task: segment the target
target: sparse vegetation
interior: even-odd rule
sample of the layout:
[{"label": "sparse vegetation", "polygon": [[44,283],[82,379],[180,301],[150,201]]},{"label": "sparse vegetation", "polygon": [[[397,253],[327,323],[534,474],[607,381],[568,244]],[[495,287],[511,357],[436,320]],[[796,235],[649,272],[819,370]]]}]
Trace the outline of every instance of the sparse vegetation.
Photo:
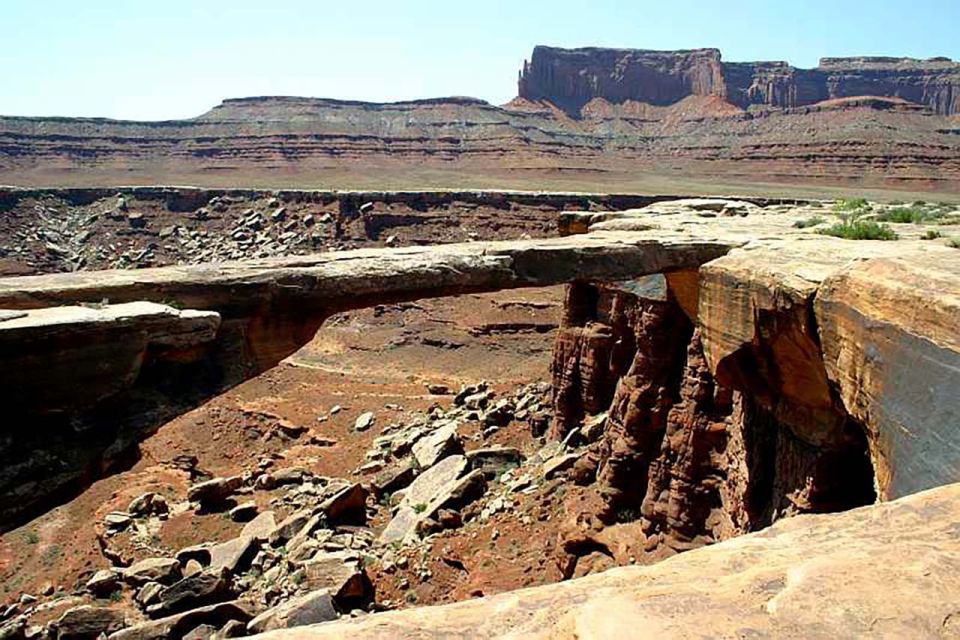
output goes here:
[{"label": "sparse vegetation", "polygon": [[620,523],[626,523],[633,522],[639,519],[641,515],[639,508],[625,507],[621,507],[615,512],[616,521]]},{"label": "sparse vegetation", "polygon": [[814,216],[796,221],[793,225],[794,228],[803,229],[812,227],[823,223],[827,220],[822,216],[818,215],[814,215]]},{"label": "sparse vegetation", "polygon": [[905,223],[912,223],[916,224],[928,220],[931,216],[931,212],[924,208],[915,205],[909,206],[898,207],[880,212],[876,217],[876,220],[882,222]]},{"label": "sparse vegetation", "polygon": [[418,503],[414,505],[413,504],[412,509],[417,513],[422,513],[426,510],[427,506],[426,504],[422,503]]},{"label": "sparse vegetation", "polygon": [[942,235],[939,231],[935,230],[928,230],[920,237],[925,240],[930,240],[937,239],[942,237]]},{"label": "sparse vegetation", "polygon": [[171,298],[172,299],[165,299],[160,303],[166,306],[179,310],[183,310],[184,306],[181,302]]},{"label": "sparse vegetation", "polygon": [[879,223],[873,220],[865,220],[855,215],[848,214],[841,216],[841,220],[826,228],[817,231],[821,234],[851,240],[882,240],[887,241],[899,239],[897,235],[889,225]]},{"label": "sparse vegetation", "polygon": [[837,212],[861,212],[865,210],[869,210],[869,204],[865,198],[850,198],[838,200],[834,205],[834,210]]},{"label": "sparse vegetation", "polygon": [[58,545],[51,545],[43,552],[40,559],[43,565],[47,567],[51,567],[61,560],[62,554],[62,548]]},{"label": "sparse vegetation", "polygon": [[33,545],[39,543],[39,538],[38,534],[34,531],[30,531],[25,534],[24,539],[27,544]]},{"label": "sparse vegetation", "polygon": [[946,243],[949,247],[953,248],[960,249],[960,237],[952,237]]}]

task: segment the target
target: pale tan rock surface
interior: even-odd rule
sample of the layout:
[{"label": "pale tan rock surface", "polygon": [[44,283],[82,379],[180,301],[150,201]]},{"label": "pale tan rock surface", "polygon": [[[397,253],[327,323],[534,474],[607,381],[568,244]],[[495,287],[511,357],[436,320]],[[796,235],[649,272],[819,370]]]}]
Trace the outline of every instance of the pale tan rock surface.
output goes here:
[{"label": "pale tan rock surface", "polygon": [[[960,362],[958,296],[960,289],[960,252],[939,241],[921,240],[923,225],[893,225],[901,238],[896,241],[847,240],[816,234],[814,228],[796,228],[793,224],[820,214],[830,224],[830,209],[813,206],[785,207],[732,207],[728,200],[692,199],[651,204],[646,208],[610,214],[564,213],[567,228],[627,232],[737,244],[727,254],[700,266],[695,315],[707,363],[719,382],[755,399],[802,440],[816,447],[838,445],[850,417],[865,426],[880,497],[890,499],[960,479],[960,450],[951,437],[960,420]],[[677,299],[691,307],[689,285],[677,278],[667,278]],[[944,236],[958,233],[956,225],[937,227]]]},{"label": "pale tan rock surface", "polygon": [[272,640],[476,638],[553,639],[770,637],[795,638],[881,637],[892,638],[947,638],[960,636],[960,538],[956,535],[960,514],[960,485],[950,485],[882,504],[838,514],[800,516],[780,521],[769,529],[680,555],[648,567],[625,567],[580,579],[445,606],[410,609],[352,620],[273,632],[259,637]]},{"label": "pale tan rock surface", "polygon": [[883,498],[896,497],[933,486],[960,474],[960,446],[956,438],[960,422],[960,289],[957,285],[957,275],[960,271],[960,250],[935,253],[916,261],[911,255],[854,263],[827,279],[818,291],[815,306],[826,370],[848,412],[866,427],[878,483]]}]

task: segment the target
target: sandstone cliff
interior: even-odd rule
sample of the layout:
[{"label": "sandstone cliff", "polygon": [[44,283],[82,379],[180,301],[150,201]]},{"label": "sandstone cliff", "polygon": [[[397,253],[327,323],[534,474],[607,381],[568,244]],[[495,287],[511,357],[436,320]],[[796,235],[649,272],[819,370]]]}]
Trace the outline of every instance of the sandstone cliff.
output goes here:
[{"label": "sandstone cliff", "polygon": [[658,105],[672,104],[689,95],[725,95],[719,49],[711,49],[668,52],[643,50],[588,48],[568,50],[551,47],[537,46],[521,71],[518,84],[518,96],[530,100],[547,100],[574,114],[593,98],[601,97],[612,102],[631,100]]},{"label": "sandstone cliff", "polygon": [[688,96],[720,96],[744,108],[754,105],[785,108],[804,106],[831,99],[859,96],[874,96],[900,98],[925,106],[942,115],[960,114],[960,65],[946,58],[924,60],[886,57],[823,58],[816,69],[798,69],[783,61],[722,63],[719,49],[704,49],[689,51],[657,51],[595,48],[565,49],[538,46],[522,69],[518,84],[518,96],[530,100],[546,100],[575,115],[592,99],[601,98],[616,103],[632,100],[662,105],[674,103]]}]

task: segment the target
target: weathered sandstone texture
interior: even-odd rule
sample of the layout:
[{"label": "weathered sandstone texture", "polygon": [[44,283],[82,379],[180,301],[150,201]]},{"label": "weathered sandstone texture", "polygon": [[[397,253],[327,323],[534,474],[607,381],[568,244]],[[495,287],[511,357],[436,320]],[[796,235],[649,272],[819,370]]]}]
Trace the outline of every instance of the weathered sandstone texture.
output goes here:
[{"label": "weathered sandstone texture", "polygon": [[[677,550],[754,529],[789,513],[837,510],[942,484],[960,478],[960,450],[949,435],[957,421],[960,252],[936,242],[918,240],[919,231],[896,242],[839,240],[793,225],[812,209],[703,199],[654,203],[638,211],[561,213],[562,238],[375,250],[126,271],[86,272],[0,279],[0,339],[20,348],[2,400],[17,413],[5,434],[12,475],[4,486],[3,510],[9,521],[39,507],[57,491],[73,489],[120,459],[139,438],[207,398],[271,367],[306,343],[330,314],[388,301],[572,282],[554,366],[558,437],[595,414],[608,411],[608,425],[598,447],[600,483],[612,518],[630,519],[639,511],[651,540]],[[125,303],[156,302],[164,323],[136,319],[137,340],[118,345],[107,336],[126,330]],[[94,379],[98,393],[76,394],[76,377]],[[16,488],[42,476],[46,480],[28,495]],[[50,367],[65,352],[74,366]],[[78,303],[104,305],[96,312],[75,308]],[[47,318],[67,318],[68,332]],[[37,389],[60,401],[47,405]],[[635,281],[613,286],[590,284]]]},{"label": "weathered sandstone texture", "polygon": [[960,592],[960,551],[955,524],[960,516],[960,485],[953,484],[881,504],[837,514],[801,516],[780,521],[764,531],[685,553],[651,566],[619,568],[575,580],[449,605],[365,616],[360,619],[278,631],[260,637],[276,640],[339,638],[513,638],[588,639],[640,637],[665,638],[742,637],[809,638],[864,637],[946,638],[960,634],[957,603]]},{"label": "weathered sandstone texture", "polygon": [[957,399],[960,314],[957,297],[960,255],[954,250],[913,241],[848,241],[797,232],[761,209],[723,201],[695,200],[654,204],[638,212],[563,214],[560,225],[565,234],[600,229],[749,237],[749,241],[694,271],[676,272],[613,284],[571,285],[554,360],[555,433],[560,437],[603,413],[607,424],[596,450],[600,458],[599,485],[607,522],[641,520],[647,548],[679,551],[761,528],[786,515],[840,510],[892,498],[960,479],[960,450],[950,436],[960,416]]}]

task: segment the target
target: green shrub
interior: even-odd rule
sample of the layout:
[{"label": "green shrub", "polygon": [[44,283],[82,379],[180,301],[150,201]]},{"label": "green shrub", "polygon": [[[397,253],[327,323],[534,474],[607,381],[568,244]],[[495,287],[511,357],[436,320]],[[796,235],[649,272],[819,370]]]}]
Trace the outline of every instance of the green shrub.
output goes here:
[{"label": "green shrub", "polygon": [[906,223],[920,223],[933,216],[926,209],[913,205],[915,206],[906,206],[889,209],[880,213],[876,216],[876,220],[883,222]]},{"label": "green shrub", "polygon": [[794,228],[803,229],[815,226],[820,224],[826,221],[825,217],[818,215],[814,215],[814,216],[796,221],[793,225]]},{"label": "green shrub", "polygon": [[852,217],[847,217],[827,228],[818,230],[820,234],[851,240],[895,240],[899,237],[888,225],[878,223],[872,220],[865,220]]},{"label": "green shrub", "polygon": [[958,249],[960,249],[960,237],[951,237],[947,242],[947,246]]},{"label": "green shrub", "polygon": [[838,212],[852,212],[865,210],[869,208],[868,202],[863,198],[850,198],[848,199],[842,199],[837,201],[834,205],[834,210]]},{"label": "green shrub", "polygon": [[926,240],[931,240],[941,238],[942,234],[936,230],[927,230],[923,236],[920,238]]}]

